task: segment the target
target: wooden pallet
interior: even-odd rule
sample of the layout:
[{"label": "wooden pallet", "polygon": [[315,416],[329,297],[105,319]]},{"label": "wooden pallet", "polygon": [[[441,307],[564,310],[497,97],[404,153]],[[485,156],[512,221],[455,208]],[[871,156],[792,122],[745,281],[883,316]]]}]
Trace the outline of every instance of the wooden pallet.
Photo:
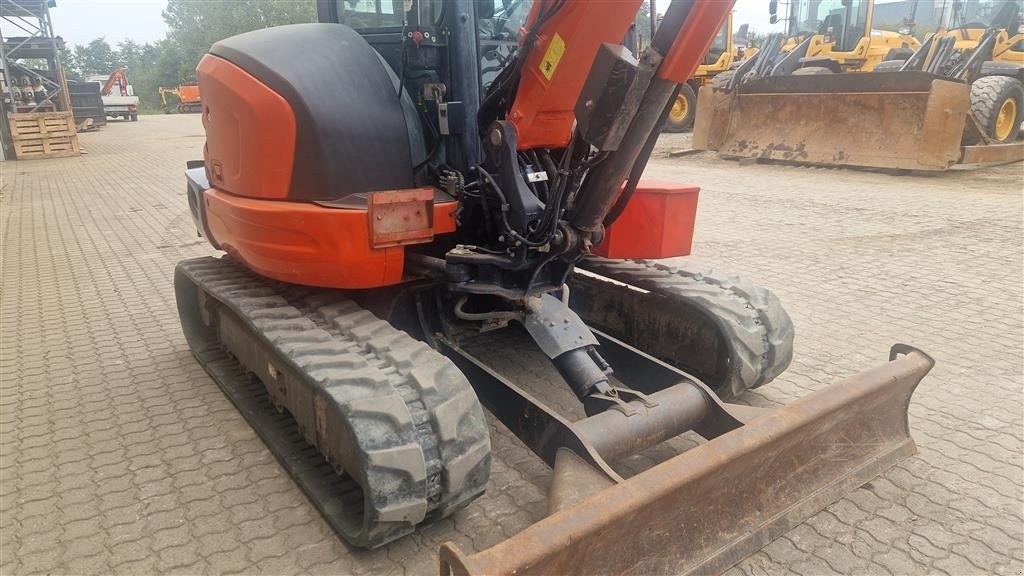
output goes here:
[{"label": "wooden pallet", "polygon": [[76,126],[71,112],[39,112],[35,113],[27,113],[7,114],[16,156],[19,159],[46,158],[75,156],[80,154]]},{"label": "wooden pallet", "polygon": [[73,135],[14,141],[15,154],[17,159],[53,158],[60,157],[76,156],[80,154],[80,150],[77,137]]}]

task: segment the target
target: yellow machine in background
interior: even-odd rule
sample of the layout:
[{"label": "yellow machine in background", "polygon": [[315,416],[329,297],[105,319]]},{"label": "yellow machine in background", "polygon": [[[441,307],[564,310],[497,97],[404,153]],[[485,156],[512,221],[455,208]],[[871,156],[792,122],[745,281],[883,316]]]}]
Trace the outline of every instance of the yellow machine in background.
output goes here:
[{"label": "yellow machine in background", "polygon": [[169,95],[178,99],[179,103],[175,110],[179,113],[198,113],[203,109],[198,84],[184,84],[174,88],[169,88],[159,87],[158,89],[161,100],[161,107],[165,114],[172,113],[167,98]]},{"label": "yellow machine in background", "polygon": [[[884,61],[909,58],[922,44],[912,35],[913,21],[913,8],[898,32],[873,29],[875,10],[875,0],[792,0],[788,5],[786,40],[780,50],[791,55],[801,64],[791,73],[802,74],[853,72],[868,72]],[[778,21],[777,2],[768,4],[773,23]]]},{"label": "yellow machine in background", "polygon": [[[1022,19],[1024,4],[1019,0],[1004,0],[992,2],[953,2],[945,12],[942,27],[928,39],[923,49],[906,60],[883,63],[878,71],[911,71],[916,70],[949,75],[972,76],[970,106],[975,126],[969,126],[963,137],[966,144],[1004,144],[1014,142],[1020,136],[1024,114],[1024,23]],[[973,63],[976,70],[968,70],[960,63],[980,50],[992,52],[987,58]]]},{"label": "yellow machine in background", "polygon": [[[944,170],[958,164],[990,164],[1024,159],[1024,143],[1018,142],[1024,101],[1024,37],[1021,28],[1022,0],[956,0],[944,7],[942,27],[908,57],[902,58],[891,52],[866,73],[834,73],[835,65],[811,56],[798,57],[781,49],[781,37],[767,39],[757,58],[742,64],[728,80],[703,89],[695,124],[694,148],[718,151],[723,157],[774,160],[803,164],[841,165],[918,170]],[[848,10],[859,5],[857,0],[837,0],[834,4]],[[873,61],[871,46],[861,51],[865,65]],[[834,29],[827,19],[819,24],[819,32]]]},{"label": "yellow machine in background", "polygon": [[[769,36],[765,47],[774,49],[776,55],[784,55],[778,69],[779,74],[809,75],[853,71],[870,71],[881,62],[906,59],[922,45],[911,33],[912,16],[906,18],[899,32],[872,30],[875,0],[793,0],[787,4],[787,34]],[[679,94],[669,114],[664,128],[665,132],[683,132],[692,129],[696,113],[697,94],[701,86],[715,82],[720,85],[730,82],[737,64],[751,60],[758,52],[748,37],[746,24],[734,35],[728,33],[733,29],[731,15],[714,41],[710,51],[690,82],[681,86]],[[769,6],[773,24],[778,22],[777,4],[774,0]]]},{"label": "yellow machine in background", "polygon": [[680,85],[680,91],[669,113],[663,130],[667,132],[685,132],[692,129],[696,108],[697,93],[700,87],[711,82],[713,78],[732,69],[734,65],[754,55],[757,51],[748,35],[749,26],[745,23],[733,34],[733,18],[731,13],[718,33],[702,64],[697,69],[691,80],[687,83]]}]

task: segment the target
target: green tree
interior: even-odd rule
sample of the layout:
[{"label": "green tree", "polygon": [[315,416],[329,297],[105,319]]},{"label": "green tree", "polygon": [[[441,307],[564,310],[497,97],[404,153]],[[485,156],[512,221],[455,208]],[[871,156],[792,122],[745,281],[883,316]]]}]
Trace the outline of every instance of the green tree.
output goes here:
[{"label": "green tree", "polygon": [[102,36],[101,37],[93,40],[85,46],[76,45],[73,59],[77,71],[83,75],[104,74],[110,74],[119,64],[117,54]]},{"label": "green tree", "polygon": [[644,0],[634,20],[634,29],[637,36],[638,47],[642,49],[649,45],[651,41],[652,35],[650,15],[650,4],[648,0]]},{"label": "green tree", "polygon": [[195,82],[195,68],[213,43],[234,35],[258,29],[281,25],[316,21],[315,0],[169,0],[162,16],[169,27],[166,37],[152,44],[142,44],[129,39],[121,42],[114,48],[103,38],[98,38],[83,46],[79,45],[62,52],[61,58],[70,78],[80,80],[89,75],[105,75],[120,67],[124,69],[143,110],[155,111],[160,108],[159,87],[175,87],[183,83]]},{"label": "green tree", "polygon": [[176,52],[178,59],[178,78],[183,81],[191,80],[199,61],[213,43],[234,35],[258,29],[289,24],[311,22],[316,20],[314,0],[211,0],[199,2],[194,0],[169,0],[163,16],[169,30],[166,39]]},{"label": "green tree", "polygon": [[59,59],[60,63],[64,69],[66,75],[69,80],[81,81],[82,77],[74,53],[74,47],[61,43],[59,45]]}]

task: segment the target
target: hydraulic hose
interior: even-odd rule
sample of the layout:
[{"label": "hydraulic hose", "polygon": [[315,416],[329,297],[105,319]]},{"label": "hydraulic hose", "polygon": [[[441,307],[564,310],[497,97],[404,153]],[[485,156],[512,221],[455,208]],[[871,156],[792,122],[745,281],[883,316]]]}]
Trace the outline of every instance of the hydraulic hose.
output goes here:
[{"label": "hydraulic hose", "polygon": [[600,230],[607,215],[622,191],[623,184],[634,170],[648,143],[648,139],[656,135],[659,121],[664,117],[664,112],[678,86],[675,82],[657,76],[656,72],[663,56],[668,53],[679,31],[694,7],[694,0],[673,0],[650,46],[641,57],[641,71],[639,77],[647,76],[650,80],[628,129],[618,149],[610,154],[593,170],[584,185],[569,220],[576,229],[590,233]]}]

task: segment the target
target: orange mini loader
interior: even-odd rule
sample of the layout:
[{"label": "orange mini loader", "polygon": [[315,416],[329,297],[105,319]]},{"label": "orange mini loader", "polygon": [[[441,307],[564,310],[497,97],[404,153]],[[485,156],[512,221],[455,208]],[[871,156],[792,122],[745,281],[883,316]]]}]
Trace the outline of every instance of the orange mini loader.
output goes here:
[{"label": "orange mini loader", "polygon": [[182,84],[175,88],[169,88],[159,87],[158,90],[161,100],[161,107],[165,114],[171,113],[170,105],[167,98],[168,95],[176,97],[179,102],[176,108],[177,113],[197,113],[202,111],[202,103],[198,84]]},{"label": "orange mini loader", "polygon": [[[646,260],[689,253],[697,190],[689,186],[640,180],[668,108],[701,61],[732,2],[673,0],[649,48],[636,56],[619,45],[641,0],[604,2],[561,0],[498,3],[461,0],[320,2],[320,23],[263,29],[217,42],[198,67],[206,133],[204,159],[188,165],[188,199],[198,231],[227,256],[183,261],[174,276],[183,330],[194,353],[340,535],[352,545],[377,548],[457,510],[485,491],[492,451],[484,408],[554,470],[547,517],[497,546],[470,554],[449,543],[439,551],[443,574],[538,574],[705,573],[723,570],[914,451],[906,418],[910,396],[933,362],[917,349],[894,345],[888,362],[779,409],[756,409],[722,402],[775,378],[791,361],[791,322],[773,294],[748,282],[677,270]],[[514,334],[532,347],[522,362],[544,361],[579,402],[578,418],[556,410],[494,367],[494,333]],[[625,477],[614,463],[690,430],[707,441],[642,473]]]}]

